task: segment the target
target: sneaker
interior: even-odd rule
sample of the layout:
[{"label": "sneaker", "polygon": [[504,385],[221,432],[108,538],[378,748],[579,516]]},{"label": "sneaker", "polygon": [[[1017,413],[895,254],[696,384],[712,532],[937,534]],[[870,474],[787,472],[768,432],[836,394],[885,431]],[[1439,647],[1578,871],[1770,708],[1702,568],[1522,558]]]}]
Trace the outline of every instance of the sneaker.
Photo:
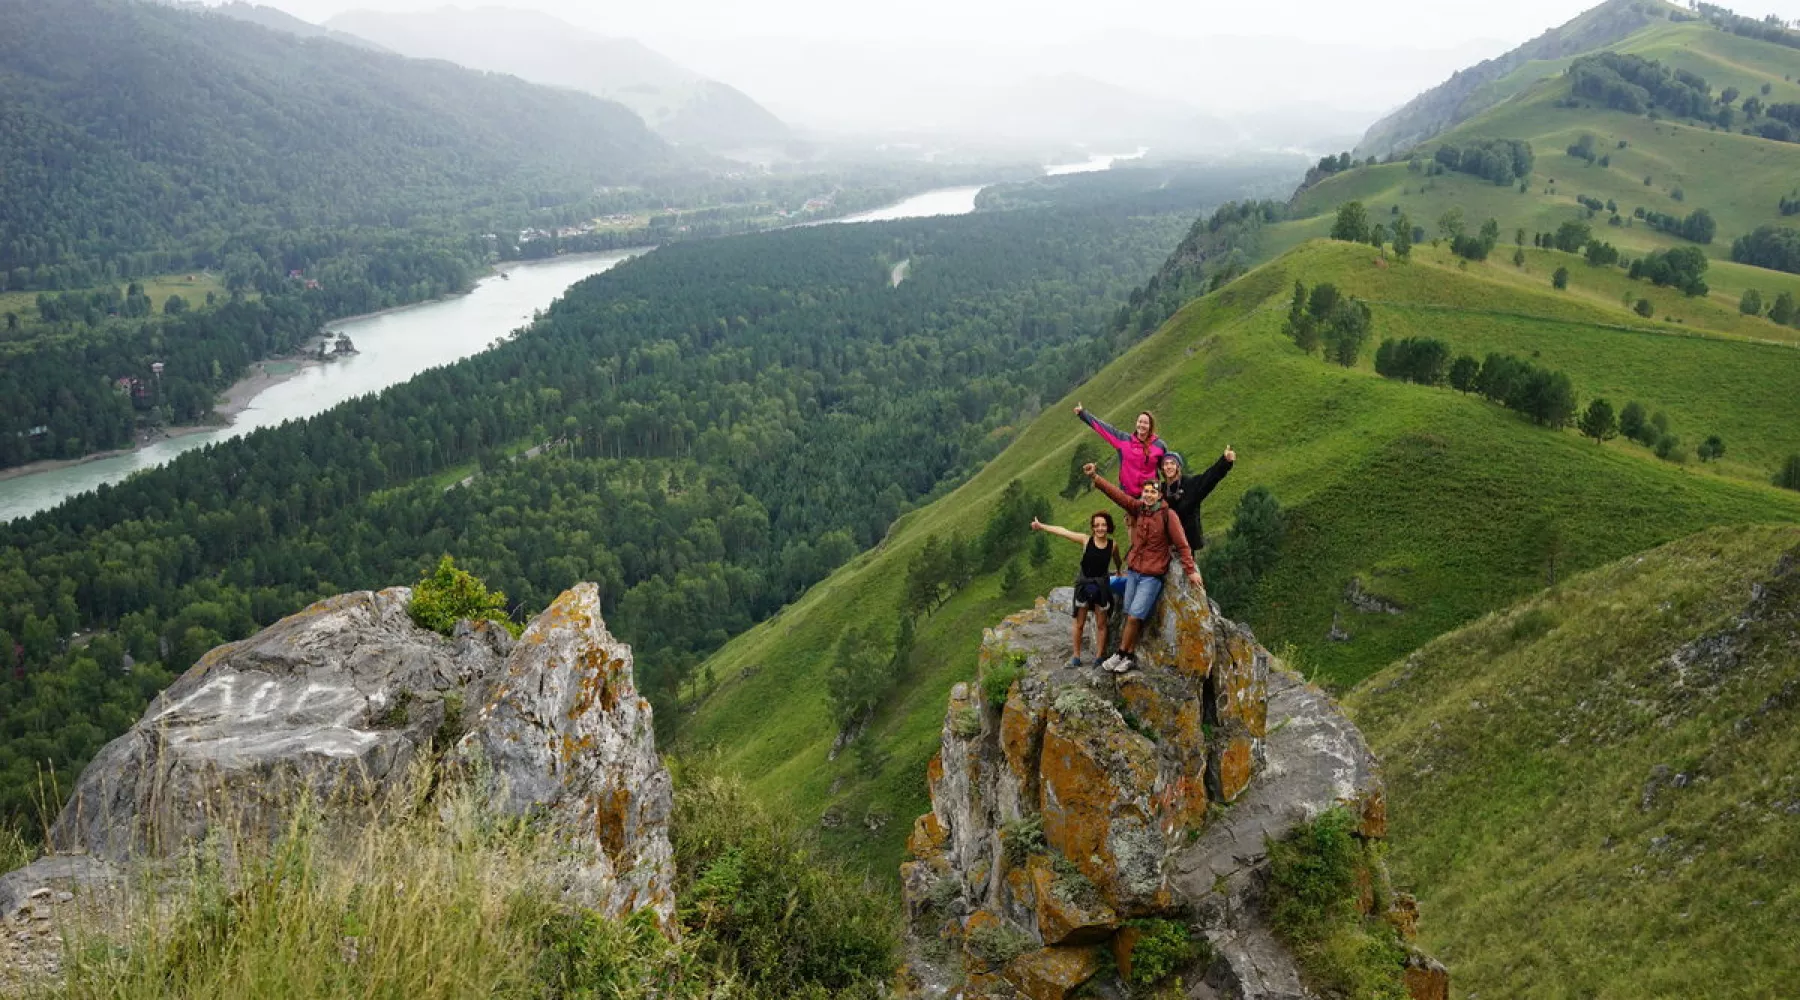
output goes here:
[{"label": "sneaker", "polygon": [[1104,668],[1113,673],[1124,673],[1136,667],[1136,658],[1134,653],[1118,653],[1104,664]]},{"label": "sneaker", "polygon": [[1082,658],[1079,656],[1073,656],[1069,662],[1069,666],[1076,668],[1080,668],[1083,664]]}]

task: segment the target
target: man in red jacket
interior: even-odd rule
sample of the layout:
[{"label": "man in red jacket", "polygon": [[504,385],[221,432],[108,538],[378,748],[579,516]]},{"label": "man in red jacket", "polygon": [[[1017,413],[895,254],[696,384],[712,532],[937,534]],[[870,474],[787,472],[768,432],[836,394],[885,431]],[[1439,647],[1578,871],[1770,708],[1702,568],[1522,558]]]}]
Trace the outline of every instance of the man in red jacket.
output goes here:
[{"label": "man in red jacket", "polygon": [[1114,672],[1124,672],[1136,665],[1135,646],[1144,622],[1154,610],[1173,553],[1179,555],[1188,582],[1196,588],[1202,587],[1202,579],[1195,563],[1179,518],[1163,501],[1160,484],[1155,479],[1145,483],[1139,497],[1134,498],[1099,474],[1094,464],[1088,463],[1083,470],[1095,486],[1131,515],[1131,548],[1127,559],[1126,590],[1123,605],[1127,618],[1118,654],[1103,663],[1103,667]]}]

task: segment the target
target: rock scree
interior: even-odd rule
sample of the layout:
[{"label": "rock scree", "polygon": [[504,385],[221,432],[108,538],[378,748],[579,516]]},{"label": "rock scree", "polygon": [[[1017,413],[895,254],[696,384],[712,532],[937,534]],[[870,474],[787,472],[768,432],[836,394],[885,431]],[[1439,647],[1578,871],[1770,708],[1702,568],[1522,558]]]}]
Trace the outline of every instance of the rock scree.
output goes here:
[{"label": "rock scree", "polygon": [[[1116,676],[1093,665],[1070,667],[1071,593],[1062,588],[984,632],[977,680],[952,689],[938,754],[927,769],[932,809],[915,821],[901,875],[909,932],[909,960],[901,981],[911,995],[1062,1000],[1089,985],[1104,966],[1128,970],[1141,932],[1129,922],[1141,917],[1180,920],[1209,945],[1210,963],[1188,971],[1188,996],[1270,1000],[1310,997],[1296,962],[1268,925],[1265,902],[1269,844],[1336,806],[1351,810],[1362,838],[1386,836],[1385,798],[1375,759],[1360,734],[1331,699],[1277,663],[1246,628],[1224,618],[1205,594],[1171,573],[1159,609],[1138,648],[1139,667]],[[1414,996],[1445,995],[1449,980],[1441,965],[1415,954],[1402,972]]]},{"label": "rock scree", "polygon": [[634,689],[631,650],[606,631],[596,586],[584,582],[561,594],[516,640],[494,624],[462,622],[451,639],[418,627],[407,616],[408,588],[345,594],[318,602],[244,640],[215,648],[158,697],[133,729],[106,746],[81,774],[72,797],[49,831],[51,855],[0,880],[8,906],[47,886],[99,880],[125,862],[167,858],[215,833],[226,838],[267,838],[285,828],[295,806],[309,795],[327,818],[354,823],[406,789],[414,760],[438,753],[460,763],[498,813],[547,816],[567,840],[566,869],[556,874],[570,902],[614,917],[650,908],[666,928],[674,928],[674,869],[667,827],[673,801],[670,777],[655,749],[650,706]]}]

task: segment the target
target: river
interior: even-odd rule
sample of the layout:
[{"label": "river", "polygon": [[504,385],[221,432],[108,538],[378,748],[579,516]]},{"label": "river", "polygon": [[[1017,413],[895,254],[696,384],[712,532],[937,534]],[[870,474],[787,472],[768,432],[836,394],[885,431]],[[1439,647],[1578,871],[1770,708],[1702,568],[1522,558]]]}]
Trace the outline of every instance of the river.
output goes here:
[{"label": "river", "polygon": [[[307,418],[345,401],[400,383],[427,369],[448,364],[485,350],[501,337],[522,326],[577,281],[602,272],[644,251],[634,250],[511,264],[478,283],[468,294],[327,324],[327,331],[347,335],[360,353],[323,364],[310,365],[258,392],[225,426],[156,441],[136,450],[0,480],[0,522],[33,514],[102,484],[118,482],[134,472],[160,466],[181,453],[290,420]],[[980,185],[931,190],[889,206],[834,220],[848,223],[973,213]],[[1046,168],[1048,174],[1108,169],[1115,160],[1133,156],[1099,155],[1081,163]]]},{"label": "river", "polygon": [[578,280],[603,272],[643,250],[560,257],[545,261],[510,264],[480,282],[467,294],[328,324],[326,330],[348,336],[360,353],[307,367],[261,391],[224,427],[159,440],[130,452],[0,480],[0,521],[30,515],[104,483],[116,482],[137,471],[160,466],[181,453],[289,420],[309,417],[345,401],[400,383],[427,369],[448,364],[487,349],[497,339],[530,322],[535,311],[544,308]]}]

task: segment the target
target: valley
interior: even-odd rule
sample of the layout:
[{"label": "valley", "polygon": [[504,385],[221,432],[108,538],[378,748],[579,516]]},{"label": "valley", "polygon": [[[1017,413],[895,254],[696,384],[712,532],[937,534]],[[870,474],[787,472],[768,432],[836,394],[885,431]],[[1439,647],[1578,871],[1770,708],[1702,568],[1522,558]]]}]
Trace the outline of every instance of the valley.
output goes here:
[{"label": "valley", "polygon": [[[403,958],[392,913],[460,938],[489,996],[864,1000],[900,994],[989,1000],[1780,996],[1797,969],[1785,929],[1800,912],[1788,875],[1800,849],[1800,81],[1800,22],[1648,0],[1609,0],[1418,95],[1341,153],[1254,147],[1245,111],[1052,68],[992,91],[1031,114],[848,137],[784,123],[743,92],[575,11],[348,12],[321,26],[282,11],[74,0],[66,23],[0,4],[0,264],[0,499],[0,874],[78,841],[107,863],[130,822],[55,818],[65,800],[199,826],[112,789],[123,759],[195,751],[195,765],[127,776],[187,793],[362,768],[405,794],[345,860],[298,818],[259,868],[196,877],[185,907],[221,922],[146,919],[162,936],[68,951],[71,977],[30,1000],[278,991],[283,955],[308,954],[315,993],[473,998],[446,956]],[[1067,660],[1076,548],[1031,529],[1124,514],[1088,481],[1125,461],[1077,412],[1128,428],[1145,413],[1191,475],[1236,456],[1204,505],[1203,588],[1172,575],[1138,664]],[[593,863],[562,884],[613,895],[573,907],[538,882],[573,856]],[[414,898],[398,851],[453,873]],[[207,743],[233,714],[286,727]],[[79,29],[134,87],[107,91]],[[486,754],[524,783],[494,792]],[[367,904],[363,879],[411,909]]]}]

